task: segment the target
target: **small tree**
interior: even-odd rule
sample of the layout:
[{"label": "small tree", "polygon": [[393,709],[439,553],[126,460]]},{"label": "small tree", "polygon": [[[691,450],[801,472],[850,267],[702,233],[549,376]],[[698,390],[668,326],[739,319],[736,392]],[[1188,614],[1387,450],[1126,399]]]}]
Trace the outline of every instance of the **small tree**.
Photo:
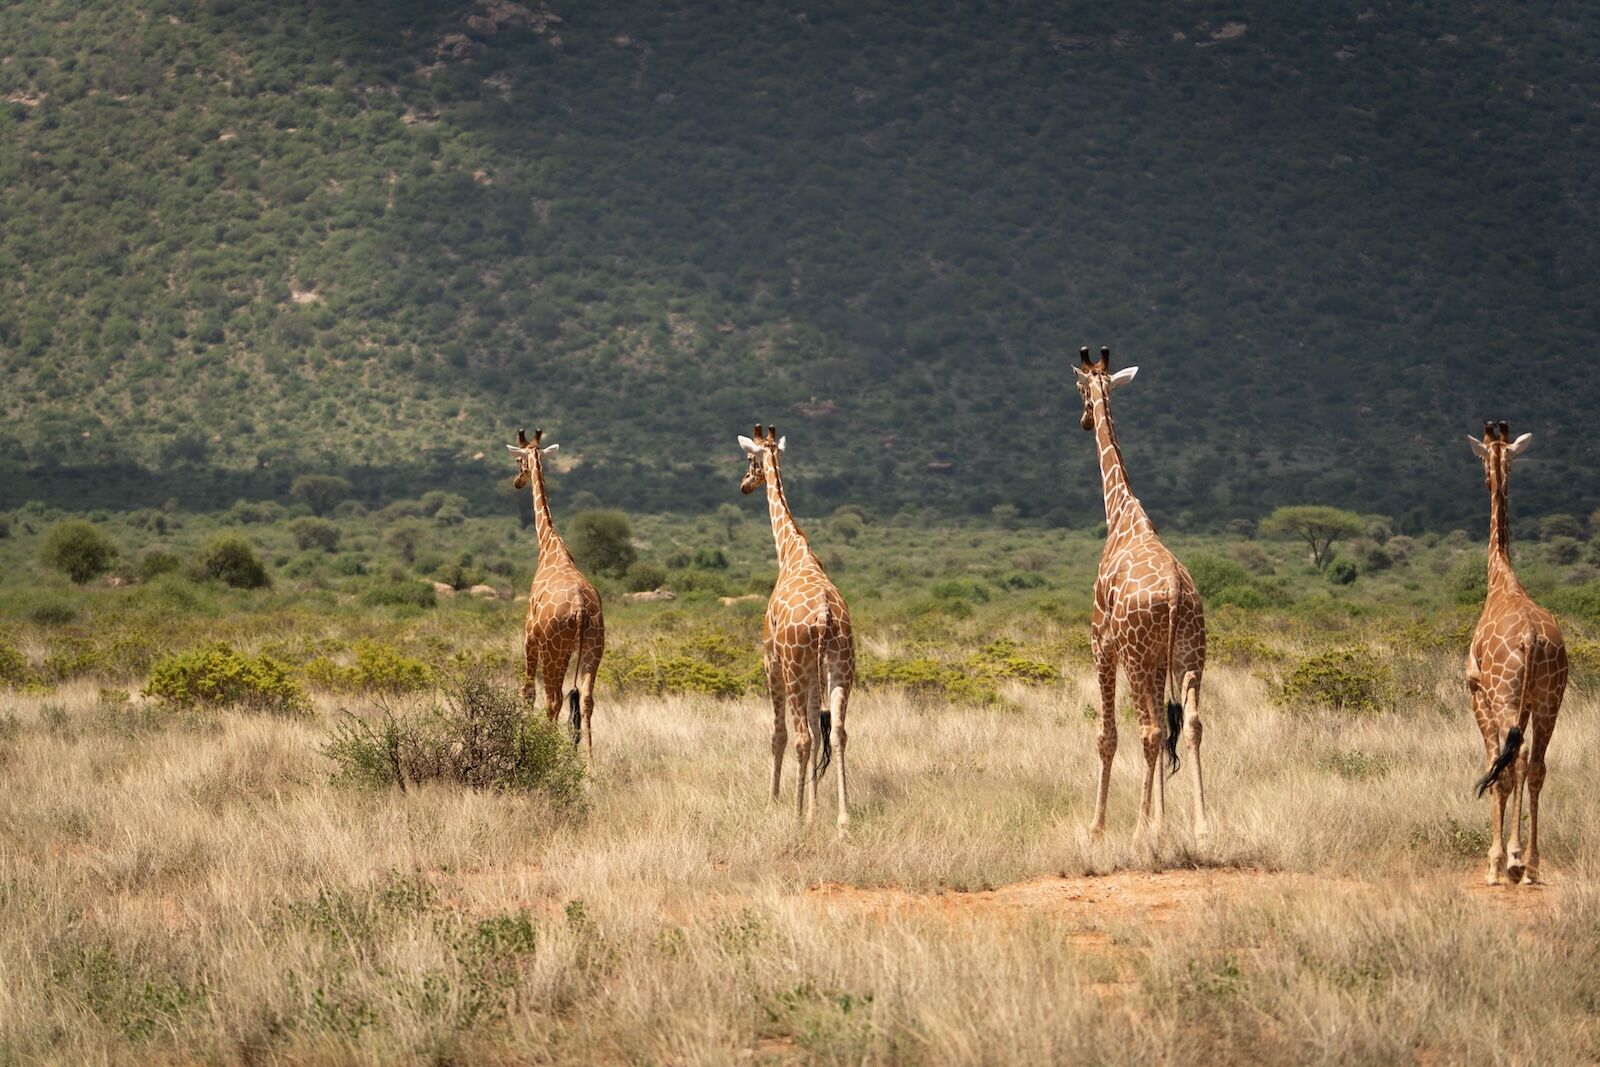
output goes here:
[{"label": "small tree", "polygon": [[46,538],[41,551],[41,560],[47,565],[67,575],[73,583],[82,584],[106,572],[119,554],[116,544],[92,523],[80,520],[70,520],[58,524],[52,528]]},{"label": "small tree", "polygon": [[1260,529],[1263,533],[1289,535],[1304,541],[1308,546],[1314,563],[1319,570],[1325,569],[1332,558],[1331,547],[1337,541],[1361,536],[1365,531],[1366,524],[1360,516],[1352,512],[1327,506],[1304,505],[1280,507],[1263,520]]},{"label": "small tree", "polygon": [[342,501],[352,487],[345,478],[329,475],[309,474],[297,477],[291,485],[291,493],[305,502],[316,516],[323,517]]},{"label": "small tree", "polygon": [[631,542],[631,527],[626,516],[618,510],[591,510],[578,513],[571,522],[567,539],[569,547],[580,566],[592,571],[617,577],[622,576],[634,562],[637,554]]}]

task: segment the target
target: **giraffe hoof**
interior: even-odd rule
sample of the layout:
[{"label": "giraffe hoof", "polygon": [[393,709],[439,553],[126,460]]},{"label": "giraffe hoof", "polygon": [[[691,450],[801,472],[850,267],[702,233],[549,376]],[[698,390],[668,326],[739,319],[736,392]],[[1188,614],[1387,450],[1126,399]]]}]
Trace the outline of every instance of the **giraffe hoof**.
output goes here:
[{"label": "giraffe hoof", "polygon": [[1520,865],[1512,865],[1507,868],[1506,873],[1507,877],[1512,884],[1516,884],[1522,882],[1526,873],[1524,867]]}]

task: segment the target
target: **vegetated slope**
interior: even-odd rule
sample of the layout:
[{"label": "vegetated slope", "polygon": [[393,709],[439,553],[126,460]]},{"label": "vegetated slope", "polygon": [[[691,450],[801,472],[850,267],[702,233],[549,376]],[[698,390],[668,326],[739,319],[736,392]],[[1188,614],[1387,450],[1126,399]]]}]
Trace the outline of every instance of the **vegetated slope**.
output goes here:
[{"label": "vegetated slope", "polygon": [[293,471],[364,468],[372,492],[445,482],[469,492],[506,474],[496,453],[515,425],[540,423],[580,461],[567,483],[634,508],[698,508],[729,494],[736,474],[732,436],[759,415],[786,430],[800,507],[917,502],[980,513],[1001,502],[1097,522],[1097,475],[1067,368],[1079,343],[1107,344],[1146,371],[1117,407],[1135,487],[1158,515],[1222,518],[1307,499],[1459,522],[1484,510],[1462,434],[1490,415],[1542,437],[1517,479],[1522,505],[1588,510],[1600,456],[1583,422],[1600,404],[1589,356],[1600,330],[1596,121],[1600,13],[1546,2],[1508,8],[1366,3],[1295,12],[1165,4],[1132,14],[1101,5],[768,3],[305,3],[82,0],[10,4],[0,15],[0,295],[3,494],[148,504],[157,493],[212,503],[278,491]]}]

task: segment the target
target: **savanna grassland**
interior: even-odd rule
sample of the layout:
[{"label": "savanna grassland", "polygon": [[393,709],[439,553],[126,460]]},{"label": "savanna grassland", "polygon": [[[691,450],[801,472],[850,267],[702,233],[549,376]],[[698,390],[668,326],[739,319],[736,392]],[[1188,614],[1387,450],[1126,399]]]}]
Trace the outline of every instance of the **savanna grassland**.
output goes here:
[{"label": "savanna grassland", "polygon": [[[770,706],[756,684],[760,595],[771,581],[771,540],[759,509],[703,518],[633,517],[628,559],[605,561],[609,647],[598,690],[594,765],[585,774],[558,729],[526,724],[510,763],[493,765],[494,728],[464,733],[448,702],[474,692],[487,716],[516,681],[522,604],[465,588],[519,589],[529,576],[533,538],[513,521],[459,517],[438,497],[327,519],[338,539],[268,505],[209,515],[149,512],[92,516],[116,547],[109,574],[76,586],[38,561],[58,516],[36,506],[11,515],[0,557],[0,1062],[906,1062],[1588,1062],[1600,1055],[1600,893],[1596,616],[1586,610],[1589,574],[1563,539],[1523,543],[1518,563],[1534,592],[1562,609],[1576,671],[1551,753],[1541,838],[1547,886],[1482,889],[1488,806],[1471,796],[1482,750],[1466,708],[1461,666],[1483,547],[1468,535],[1393,537],[1375,517],[1337,585],[1287,543],[1239,537],[1170,537],[1207,596],[1213,648],[1202,700],[1212,840],[1192,839],[1187,775],[1171,780],[1168,829],[1156,843],[1133,835],[1139,767],[1127,709],[1106,838],[1090,839],[1096,725],[1086,632],[1095,532],[868,520],[849,512],[805,523],[854,608],[865,677],[850,711],[853,827],[834,836],[831,771],[817,827],[799,831],[791,804],[766,797]],[[218,537],[240,538],[268,584],[254,588],[238,558],[216,567]],[[666,583],[672,602],[629,602],[626,587]]]}]

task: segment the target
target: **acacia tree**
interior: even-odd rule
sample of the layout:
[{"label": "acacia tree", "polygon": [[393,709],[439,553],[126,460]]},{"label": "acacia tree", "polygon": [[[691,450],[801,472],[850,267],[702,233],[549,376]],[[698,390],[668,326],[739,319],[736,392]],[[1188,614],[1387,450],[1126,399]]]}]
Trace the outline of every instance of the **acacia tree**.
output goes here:
[{"label": "acacia tree", "polygon": [[330,475],[308,474],[296,478],[291,486],[290,492],[304,501],[318,518],[324,516],[342,501],[352,486],[345,478]]},{"label": "acacia tree", "polygon": [[1319,570],[1325,569],[1332,557],[1331,547],[1338,540],[1362,536],[1366,525],[1360,516],[1352,512],[1328,506],[1303,505],[1279,507],[1260,523],[1260,532],[1289,535],[1304,541],[1308,546],[1314,563]]}]

